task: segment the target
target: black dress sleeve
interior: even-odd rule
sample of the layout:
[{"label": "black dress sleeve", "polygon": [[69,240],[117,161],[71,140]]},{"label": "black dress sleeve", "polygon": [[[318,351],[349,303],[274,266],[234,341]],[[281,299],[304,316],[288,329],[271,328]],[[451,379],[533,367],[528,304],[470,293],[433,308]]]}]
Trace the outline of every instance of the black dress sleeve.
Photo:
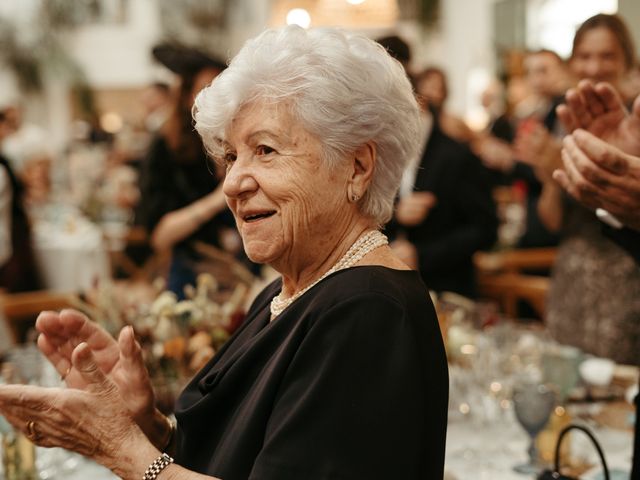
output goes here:
[{"label": "black dress sleeve", "polygon": [[362,293],[338,304],[315,320],[284,376],[264,436],[264,444],[255,462],[249,478],[253,480],[388,479],[442,478],[446,430],[447,366],[433,312],[407,312],[395,299],[379,293]]}]

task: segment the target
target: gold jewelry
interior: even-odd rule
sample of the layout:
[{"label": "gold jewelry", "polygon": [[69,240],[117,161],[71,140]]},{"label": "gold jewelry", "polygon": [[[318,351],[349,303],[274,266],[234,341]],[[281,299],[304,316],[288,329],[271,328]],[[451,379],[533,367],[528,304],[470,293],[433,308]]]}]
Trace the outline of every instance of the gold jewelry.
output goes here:
[{"label": "gold jewelry", "polygon": [[169,465],[174,462],[174,459],[165,453],[163,453],[152,462],[144,473],[142,480],[156,480],[161,472]]},{"label": "gold jewelry", "polygon": [[368,253],[388,243],[387,237],[378,230],[371,230],[363,235],[355,241],[342,258],[332,267],[319,278],[309,285],[288,298],[283,298],[282,290],[277,296],[272,299],[270,306],[271,316],[271,320],[275,319],[284,310],[298,298],[322,280],[334,272],[351,267],[363,258]]},{"label": "gold jewelry", "polygon": [[354,193],[351,198],[354,203],[358,201],[360,197],[356,194]]},{"label": "gold jewelry", "polygon": [[169,448],[173,440],[175,433],[176,429],[176,425],[174,421],[173,421],[167,416],[164,417],[168,427],[168,432],[166,440],[163,441],[163,446],[162,451],[167,451]]},{"label": "gold jewelry", "polygon": [[26,435],[28,439],[34,442],[38,440],[40,436],[36,429],[36,425],[34,421],[29,421],[26,428],[27,432]]}]

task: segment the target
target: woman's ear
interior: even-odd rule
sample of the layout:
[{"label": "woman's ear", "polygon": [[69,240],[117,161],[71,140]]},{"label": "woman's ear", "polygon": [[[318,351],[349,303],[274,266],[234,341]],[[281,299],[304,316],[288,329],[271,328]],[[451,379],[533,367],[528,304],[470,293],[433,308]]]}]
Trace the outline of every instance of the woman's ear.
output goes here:
[{"label": "woman's ear", "polygon": [[348,187],[349,189],[348,193],[350,201],[357,201],[357,199],[362,198],[368,188],[374,173],[376,158],[376,147],[373,142],[369,142],[359,147],[356,151],[352,159],[352,165],[351,176]]}]

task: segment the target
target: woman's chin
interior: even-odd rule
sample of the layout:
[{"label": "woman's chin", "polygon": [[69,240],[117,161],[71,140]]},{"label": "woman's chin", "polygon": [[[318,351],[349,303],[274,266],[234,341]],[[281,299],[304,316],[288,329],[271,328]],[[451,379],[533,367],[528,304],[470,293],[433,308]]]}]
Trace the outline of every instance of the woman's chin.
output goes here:
[{"label": "woman's chin", "polygon": [[247,256],[252,262],[259,264],[269,264],[276,259],[272,247],[263,243],[261,244],[255,244],[252,242],[244,245],[244,249]]}]

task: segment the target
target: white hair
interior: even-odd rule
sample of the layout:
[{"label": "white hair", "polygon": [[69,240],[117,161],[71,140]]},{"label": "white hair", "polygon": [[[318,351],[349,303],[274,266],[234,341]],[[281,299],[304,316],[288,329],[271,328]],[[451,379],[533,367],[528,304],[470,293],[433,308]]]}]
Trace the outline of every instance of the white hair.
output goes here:
[{"label": "white hair", "polygon": [[323,146],[324,160],[329,168],[369,141],[376,145],[377,158],[372,181],[360,204],[362,212],[381,225],[391,219],[394,201],[406,163],[417,155],[420,142],[420,114],[410,83],[401,64],[390,56],[382,46],[368,38],[334,29],[303,29],[294,25],[277,29],[271,29],[248,41],[223,72],[197,96],[194,107],[195,128],[202,137],[206,149],[214,159],[222,157],[225,130],[240,108],[257,100],[288,104],[292,114],[310,134],[319,139]]}]

